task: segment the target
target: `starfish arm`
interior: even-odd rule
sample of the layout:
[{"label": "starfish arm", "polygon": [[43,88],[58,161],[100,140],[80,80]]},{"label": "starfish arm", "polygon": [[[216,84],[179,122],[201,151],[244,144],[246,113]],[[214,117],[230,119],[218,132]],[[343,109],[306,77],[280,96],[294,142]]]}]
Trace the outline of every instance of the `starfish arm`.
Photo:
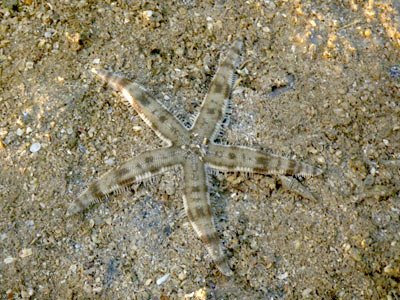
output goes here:
[{"label": "starfish arm", "polygon": [[233,274],[229,266],[226,258],[223,252],[218,234],[216,230],[210,205],[209,193],[207,189],[206,178],[205,165],[198,157],[193,155],[187,159],[183,166],[184,172],[184,181],[185,185],[184,194],[184,205],[187,216],[196,233],[205,245],[210,255],[218,268],[224,275],[229,276]]},{"label": "starfish arm", "polygon": [[242,40],[237,40],[227,54],[226,58],[222,60],[222,61],[211,83],[209,91],[202,104],[199,114],[195,120],[192,130],[193,134],[200,136],[202,140],[207,139],[212,140],[216,137],[220,130],[220,127],[224,120],[226,112],[229,107],[229,100],[235,80],[235,72],[240,59],[240,54],[243,44]]},{"label": "starfish arm", "polygon": [[89,185],[89,187],[80,195],[76,201],[72,203],[68,209],[67,215],[70,215],[78,213],[84,210],[93,204],[101,200],[111,193],[117,193],[123,191],[132,184],[154,176],[171,168],[178,164],[182,164],[182,160],[180,159],[182,156],[181,149],[174,147],[162,148],[143,153],[125,162],[120,166],[105,173],[98,179]]},{"label": "starfish arm", "polygon": [[112,73],[104,70],[96,69],[91,70],[102,80],[110,85],[114,89],[122,93],[124,97],[135,110],[145,123],[164,141],[170,145],[186,139],[188,132],[184,125],[158,101],[150,96],[144,88],[138,84]]},{"label": "starfish arm", "polygon": [[208,148],[208,152],[204,159],[205,162],[212,167],[224,171],[242,171],[252,173],[269,174],[299,175],[304,176],[314,176],[322,174],[322,170],[316,167],[290,159],[266,153],[261,151],[246,147],[232,146],[226,146],[214,144],[210,144]]}]

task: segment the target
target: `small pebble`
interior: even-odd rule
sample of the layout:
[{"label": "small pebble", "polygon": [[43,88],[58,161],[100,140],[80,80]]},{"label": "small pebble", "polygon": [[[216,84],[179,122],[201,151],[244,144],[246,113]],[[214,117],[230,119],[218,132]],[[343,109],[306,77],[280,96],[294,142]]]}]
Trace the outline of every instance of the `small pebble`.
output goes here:
[{"label": "small pebble", "polygon": [[77,267],[74,263],[73,265],[71,265],[69,269],[71,273],[76,273]]},{"label": "small pebble", "polygon": [[30,152],[33,153],[34,153],[38,152],[41,148],[41,144],[39,143],[33,143],[30,148]]},{"label": "small pebble", "polygon": [[95,132],[95,127],[94,129],[93,127],[89,129],[88,133],[89,137],[93,137]]},{"label": "small pebble", "polygon": [[163,276],[157,279],[156,283],[158,284],[156,285],[160,285],[164,283],[169,279],[170,275],[169,273],[167,274],[166,274]]},{"label": "small pebble", "polygon": [[182,281],[186,279],[187,277],[186,273],[185,272],[181,272],[180,274],[179,272],[178,279]]},{"label": "small pebble", "polygon": [[21,250],[19,254],[20,257],[23,258],[27,257],[31,255],[32,255],[32,249],[30,248],[25,248]]},{"label": "small pebble", "polygon": [[26,62],[26,69],[32,69],[34,65],[35,64],[31,61],[27,61],[29,62]]},{"label": "small pebble", "polygon": [[302,296],[305,298],[309,297],[312,291],[312,289],[310,288],[306,288],[304,291],[303,289]]},{"label": "small pebble", "polygon": [[50,28],[50,29],[47,30],[44,35],[45,37],[46,38],[50,38],[54,36],[56,32],[56,30]]},{"label": "small pebble", "polygon": [[368,38],[371,37],[372,32],[369,28],[364,31],[364,36]]},{"label": "small pebble", "polygon": [[393,78],[398,79],[400,78],[400,65],[394,65],[396,66],[392,66],[389,71],[389,75]]},{"label": "small pebble", "polygon": [[22,136],[22,135],[24,131],[20,128],[19,127],[16,131],[16,133],[18,136]]},{"label": "small pebble", "polygon": [[142,14],[143,16],[146,20],[150,20],[150,19],[153,15],[154,14],[153,11],[149,10],[146,10],[145,12],[144,10]]},{"label": "small pebble", "polygon": [[110,166],[114,165],[114,160],[115,162],[114,158],[110,158],[105,160],[105,164],[109,165]]},{"label": "small pebble", "polygon": [[288,273],[286,272],[277,276],[279,278],[277,279],[283,280],[287,278],[288,277]]},{"label": "small pebble", "polygon": [[4,259],[4,264],[8,264],[12,263],[15,259],[13,257],[9,256]]},{"label": "small pebble", "polygon": [[202,300],[208,299],[207,298],[207,292],[206,288],[202,288],[198,290],[197,290],[194,295],[195,299]]}]

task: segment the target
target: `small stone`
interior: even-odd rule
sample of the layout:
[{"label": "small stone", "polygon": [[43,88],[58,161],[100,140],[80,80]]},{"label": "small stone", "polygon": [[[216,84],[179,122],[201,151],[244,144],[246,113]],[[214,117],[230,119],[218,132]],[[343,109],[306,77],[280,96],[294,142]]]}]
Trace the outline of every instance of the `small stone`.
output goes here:
[{"label": "small stone", "polygon": [[29,69],[27,70],[32,69],[33,69],[34,63],[32,61],[28,61],[28,63],[27,61],[25,67],[26,65],[26,69]]},{"label": "small stone", "polygon": [[115,159],[114,158],[110,158],[105,160],[105,164],[109,165],[110,166],[114,165]]},{"label": "small stone", "polygon": [[5,258],[3,262],[5,263],[3,264],[12,264],[10,263],[14,262],[15,258],[14,258],[10,256],[9,256]]},{"label": "small stone", "polygon": [[19,127],[16,131],[16,134],[19,136],[23,136],[21,135],[25,132],[20,128]]},{"label": "small stone", "polygon": [[73,33],[66,32],[65,34],[66,38],[69,43],[71,47],[74,51],[78,51],[78,50],[82,49],[83,45],[82,39],[80,33],[77,32]]},{"label": "small stone", "polygon": [[56,33],[56,30],[50,28],[50,29],[47,30],[44,35],[45,38],[49,38],[53,37]]},{"label": "small stone", "polygon": [[377,171],[375,167],[371,167],[370,172],[371,175],[374,176],[375,176],[376,172]]},{"label": "small stone", "polygon": [[158,284],[156,285],[160,285],[164,283],[169,279],[170,275],[169,273],[167,274],[166,274],[163,276],[157,279],[156,283]]},{"label": "small stone", "polygon": [[148,279],[147,281],[146,279],[145,286],[149,286],[152,282],[152,279]]},{"label": "small stone", "polygon": [[14,295],[13,290],[9,289],[6,291],[7,299],[14,299]]},{"label": "small stone", "polygon": [[207,298],[207,293],[206,288],[202,288],[198,290],[197,290],[194,295],[195,299],[202,300],[206,300]]},{"label": "small stone", "polygon": [[277,279],[283,280],[287,278],[288,278],[288,273],[286,272],[277,276],[279,278]]},{"label": "small stone", "polygon": [[159,25],[159,23],[162,19],[162,15],[157,12],[155,12],[151,10],[146,10],[142,12],[142,18],[145,25],[149,25],[154,27],[158,27]]},{"label": "small stone", "polygon": [[390,264],[386,266],[385,265],[384,272],[385,273],[390,276],[396,277],[400,276],[400,268],[395,266],[392,266],[392,264]]},{"label": "small stone", "polygon": [[46,40],[44,39],[39,39],[38,46],[38,48],[43,48],[46,43]]},{"label": "small stone", "polygon": [[307,148],[308,152],[315,155],[316,153],[317,155],[318,151],[315,147],[311,146]]},{"label": "small stone", "polygon": [[268,33],[272,31],[271,30],[268,26],[266,26],[262,28],[262,30],[264,33]]},{"label": "small stone", "polygon": [[296,240],[294,244],[295,249],[298,250],[301,246],[301,242],[298,240]]},{"label": "small stone", "polygon": [[34,153],[38,152],[41,148],[41,144],[39,143],[33,143],[30,148],[30,152],[33,153]]},{"label": "small stone", "polygon": [[309,297],[312,291],[312,289],[310,288],[306,288],[306,289],[302,291],[302,296],[305,298]]},{"label": "small stone", "polygon": [[21,293],[21,297],[24,299],[30,298],[29,297],[28,291],[27,293],[25,290],[22,290]]},{"label": "small stone", "polygon": [[184,299],[188,299],[193,298],[194,294],[194,292],[192,292],[184,295]]},{"label": "small stone", "polygon": [[183,56],[185,51],[186,50],[182,47],[180,47],[174,51],[176,52],[177,56]]},{"label": "small stone", "polygon": [[178,274],[178,279],[182,281],[186,279],[187,277],[187,276],[186,272],[182,272]]},{"label": "small stone", "polygon": [[21,250],[19,254],[19,255],[21,258],[25,258],[31,255],[32,255],[32,249],[30,248],[25,248]]},{"label": "small stone", "polygon": [[72,273],[76,273],[77,268],[78,267],[74,264],[70,266],[69,271]]},{"label": "small stone", "polygon": [[346,243],[344,243],[342,247],[343,247],[344,251],[348,252],[350,250],[351,246],[350,244]]},{"label": "small stone", "polygon": [[364,36],[368,38],[370,37],[372,33],[371,28],[370,30],[369,28],[364,31]]},{"label": "small stone", "polygon": [[89,137],[93,138],[92,137],[94,136],[95,128],[91,127],[88,132]]},{"label": "small stone", "polygon": [[254,250],[259,248],[256,240],[252,240],[250,244],[250,248]]},{"label": "small stone", "polygon": [[142,14],[144,18],[145,19],[149,21],[153,15],[155,13],[151,10],[146,10],[145,12],[144,10]]},{"label": "small stone", "polygon": [[100,59],[99,58],[95,58],[92,62],[94,64],[100,64]]},{"label": "small stone", "polygon": [[400,77],[400,65],[395,65],[390,68],[389,73],[390,77],[394,78],[395,79],[399,79]]}]

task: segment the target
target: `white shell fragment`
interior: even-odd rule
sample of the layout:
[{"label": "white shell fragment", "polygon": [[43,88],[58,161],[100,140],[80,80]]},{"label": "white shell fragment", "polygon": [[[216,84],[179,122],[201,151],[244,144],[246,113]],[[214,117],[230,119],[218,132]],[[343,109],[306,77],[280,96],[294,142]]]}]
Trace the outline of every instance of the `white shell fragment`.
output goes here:
[{"label": "white shell fragment", "polygon": [[13,262],[14,262],[15,258],[14,258],[10,256],[9,256],[5,258],[3,262],[5,263],[3,264],[9,264]]},{"label": "white shell fragment", "polygon": [[27,257],[32,255],[32,249],[30,248],[25,248],[21,250],[19,254],[20,257],[23,258]]},{"label": "white shell fragment", "polygon": [[169,273],[167,274],[166,274],[163,276],[157,279],[156,283],[158,284],[156,285],[160,285],[164,283],[169,279],[170,275]]},{"label": "white shell fragment", "polygon": [[288,272],[285,272],[285,273],[278,275],[277,278],[281,280],[284,280],[288,278]]},{"label": "white shell fragment", "polygon": [[38,152],[41,148],[41,144],[39,143],[33,143],[30,147],[30,152],[34,153]]}]

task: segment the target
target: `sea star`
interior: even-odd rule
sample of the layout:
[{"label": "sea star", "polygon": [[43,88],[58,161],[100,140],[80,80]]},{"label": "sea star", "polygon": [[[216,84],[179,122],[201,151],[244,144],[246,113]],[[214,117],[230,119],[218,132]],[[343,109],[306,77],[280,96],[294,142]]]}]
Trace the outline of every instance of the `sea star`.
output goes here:
[{"label": "sea star", "polygon": [[161,139],[167,143],[167,147],[145,152],[127,161],[120,166],[106,173],[88,187],[69,208],[68,215],[82,211],[112,193],[117,193],[125,189],[134,183],[154,176],[178,165],[183,169],[184,183],[184,190],[183,197],[185,210],[189,220],[195,231],[204,244],[219,270],[225,275],[229,276],[233,273],[223,252],[218,234],[216,230],[211,210],[207,182],[207,171],[209,167],[224,171],[242,171],[250,173],[269,174],[277,174],[281,176],[283,184],[294,187],[299,193],[308,197],[312,197],[311,193],[301,189],[299,183],[293,185],[294,178],[288,180],[282,175],[294,175],[311,176],[323,173],[320,169],[306,164],[246,147],[216,144],[215,140],[220,136],[226,113],[230,106],[229,101],[235,79],[235,72],[239,62],[243,41],[240,39],[235,42],[221,63],[211,83],[210,89],[201,106],[200,111],[190,128],[186,126],[172,114],[159,102],[151,97],[143,87],[124,78],[104,70],[94,69],[94,73],[114,89],[119,91],[145,122]]}]

